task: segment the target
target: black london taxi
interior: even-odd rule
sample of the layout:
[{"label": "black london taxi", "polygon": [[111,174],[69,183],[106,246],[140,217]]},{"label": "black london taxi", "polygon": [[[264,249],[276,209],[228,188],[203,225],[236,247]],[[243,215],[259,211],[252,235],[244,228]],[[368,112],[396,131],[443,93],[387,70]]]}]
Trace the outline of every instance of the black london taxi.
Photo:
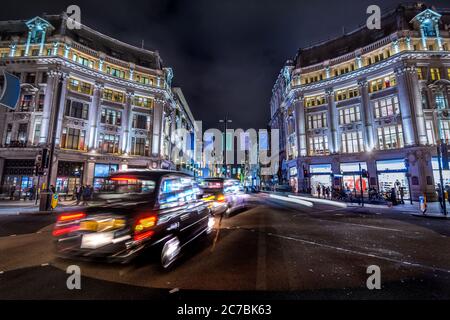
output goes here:
[{"label": "black london taxi", "polygon": [[114,173],[106,180],[104,190],[96,196],[104,203],[76,211],[66,212],[59,215],[53,231],[55,239],[57,254],[61,257],[102,260],[113,262],[128,262],[138,255],[155,250],[144,250],[150,248],[157,249],[161,264],[165,269],[172,265],[179,255],[181,249],[189,242],[201,235],[210,233],[214,225],[214,220],[207,205],[201,200],[200,191],[195,179],[180,172],[161,170],[130,171]]}]

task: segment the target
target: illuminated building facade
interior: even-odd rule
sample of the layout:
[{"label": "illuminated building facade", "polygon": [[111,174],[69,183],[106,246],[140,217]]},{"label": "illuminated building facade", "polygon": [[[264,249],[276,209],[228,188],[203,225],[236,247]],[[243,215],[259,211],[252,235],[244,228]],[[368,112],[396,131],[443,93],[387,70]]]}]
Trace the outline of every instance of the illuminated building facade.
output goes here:
[{"label": "illuminated building facade", "polygon": [[[271,129],[280,129],[281,166],[285,183],[289,182],[295,190],[316,193],[318,186],[355,189],[360,192],[359,168],[368,170],[369,178],[362,181],[364,190],[369,187],[388,192],[398,182],[405,188],[406,198],[412,193],[413,200],[425,194],[429,200],[437,198],[435,190],[439,180],[436,144],[438,140],[450,138],[450,10],[415,5],[402,5],[382,16],[381,30],[370,30],[365,26],[332,40],[299,50],[294,60],[286,62],[274,86],[271,102]],[[450,185],[450,172],[444,171],[444,183]]]},{"label": "illuminated building facade", "polygon": [[[175,163],[171,157],[173,142],[170,137],[174,129],[185,128],[194,135],[194,120],[180,88],[172,88],[173,73],[171,68],[164,67],[158,52],[132,46],[102,34],[84,25],[77,29],[69,29],[66,14],[37,17],[27,21],[10,21],[0,22],[0,68],[21,78],[21,96],[15,111],[0,107],[0,175],[3,192],[14,185],[21,191],[38,183],[34,171],[34,164],[37,154],[51,143],[52,131],[56,125],[56,154],[51,181],[61,192],[71,193],[76,185],[85,184],[100,188],[105,178],[111,171],[140,168],[177,168],[187,170],[193,168],[187,163]],[[56,124],[52,123],[58,109]]]}]

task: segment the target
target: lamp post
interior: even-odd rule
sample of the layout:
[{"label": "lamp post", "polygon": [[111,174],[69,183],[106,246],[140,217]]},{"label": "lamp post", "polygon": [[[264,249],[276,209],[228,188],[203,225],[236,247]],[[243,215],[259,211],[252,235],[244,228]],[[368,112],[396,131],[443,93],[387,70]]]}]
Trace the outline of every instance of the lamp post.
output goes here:
[{"label": "lamp post", "polygon": [[224,119],[220,119],[219,122],[224,124],[224,138],[223,157],[223,163],[224,175],[226,178],[227,174],[226,153],[227,141],[227,135],[228,123],[232,123],[232,120],[228,118],[228,115],[226,115]]}]

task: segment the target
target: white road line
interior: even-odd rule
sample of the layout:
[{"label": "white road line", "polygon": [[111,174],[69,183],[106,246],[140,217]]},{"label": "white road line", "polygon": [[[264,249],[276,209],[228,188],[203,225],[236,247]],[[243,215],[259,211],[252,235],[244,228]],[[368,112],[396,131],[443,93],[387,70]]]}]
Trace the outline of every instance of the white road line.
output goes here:
[{"label": "white road line", "polygon": [[14,237],[18,235],[15,234],[11,234],[13,235],[10,235],[10,237]]},{"label": "white road line", "polygon": [[309,207],[313,207],[313,203],[312,202],[288,197],[276,195],[271,194],[270,197],[271,198],[294,203]]},{"label": "white road line", "polygon": [[[266,290],[267,285],[266,280],[266,240],[264,235],[265,231],[258,233],[257,259],[256,278],[256,290]],[[264,219],[265,215],[259,215],[259,221],[261,226],[265,226]]]},{"label": "white road line", "polygon": [[49,263],[44,263],[40,265],[43,267],[49,266]]},{"label": "white road line", "polygon": [[175,288],[171,290],[168,292],[171,294],[178,292],[179,292],[179,288]]},{"label": "white road line", "polygon": [[300,196],[288,195],[288,197],[302,200],[309,201],[314,203],[318,203],[330,205],[343,208],[347,208],[347,204],[330,200],[324,199],[313,198],[305,197]]},{"label": "white road line", "polygon": [[299,242],[311,245],[335,250],[358,255],[374,258],[387,261],[406,265],[419,268],[428,269],[434,271],[438,271],[448,273],[450,273],[450,270],[421,264],[419,263],[415,263],[386,257],[374,254],[366,253],[362,252],[334,246],[320,243],[308,240],[301,239],[289,236],[285,236],[276,234],[271,235],[279,238]]}]

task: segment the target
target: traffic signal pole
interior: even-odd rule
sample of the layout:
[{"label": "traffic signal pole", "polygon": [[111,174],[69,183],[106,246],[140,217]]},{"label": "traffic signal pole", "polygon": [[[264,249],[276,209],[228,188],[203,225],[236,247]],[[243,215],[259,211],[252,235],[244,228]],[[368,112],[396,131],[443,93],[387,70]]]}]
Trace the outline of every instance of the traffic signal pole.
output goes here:
[{"label": "traffic signal pole", "polygon": [[360,181],[360,188],[361,200],[361,204],[363,208],[364,206],[363,189],[362,174],[362,170],[361,163],[359,163],[359,167]]},{"label": "traffic signal pole", "polygon": [[444,213],[445,216],[447,216],[446,201],[444,192],[443,179],[443,175],[442,162],[441,164],[442,158],[442,153],[441,155],[442,149],[442,142],[440,143],[438,143],[437,150],[438,160],[438,164],[440,180],[440,191],[439,189],[441,196],[442,206]]}]

